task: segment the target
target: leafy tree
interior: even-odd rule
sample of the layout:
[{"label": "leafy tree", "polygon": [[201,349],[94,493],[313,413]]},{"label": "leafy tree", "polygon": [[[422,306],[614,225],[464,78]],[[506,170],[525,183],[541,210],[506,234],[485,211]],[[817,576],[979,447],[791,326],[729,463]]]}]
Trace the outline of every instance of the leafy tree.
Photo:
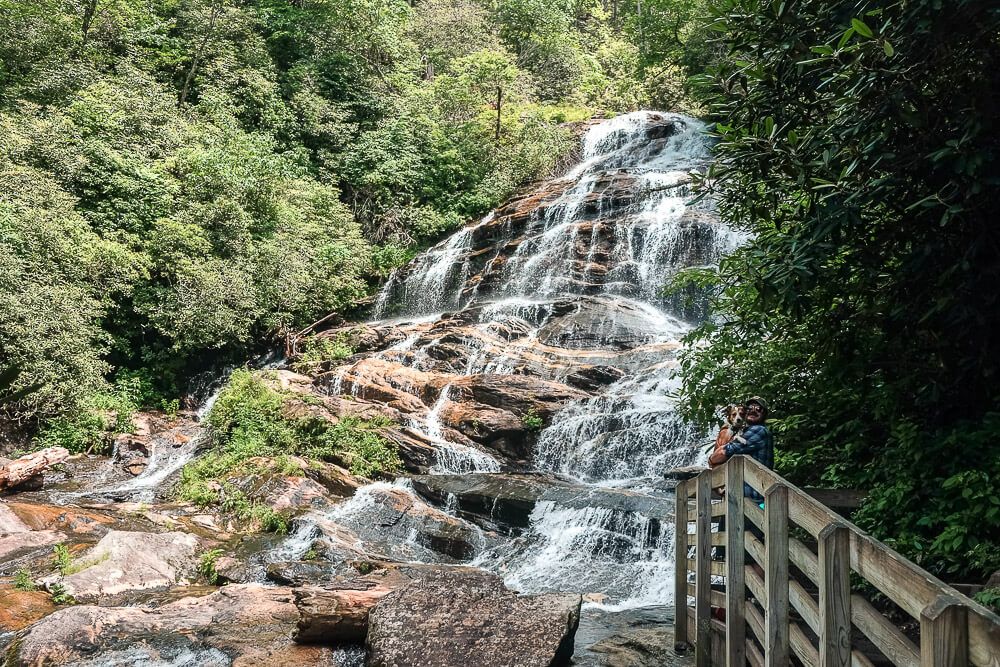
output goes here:
[{"label": "leafy tree", "polygon": [[722,263],[717,276],[716,318],[695,331],[683,359],[684,395],[692,415],[707,423],[716,404],[757,393],[773,398],[781,453],[779,466],[795,480],[864,488],[872,491],[860,521],[930,568],[955,575],[979,575],[998,566],[1000,523],[1000,450],[990,432],[995,426],[1000,358],[996,283],[1000,262],[990,221],[1000,179],[1000,136],[986,119],[997,106],[1000,11],[989,2],[958,0],[943,13],[935,1],[879,2],[828,0],[788,3],[724,0],[715,7],[713,28],[722,35],[729,54],[714,72],[717,160],[706,181],[716,193],[722,215],[752,234],[746,246]]}]

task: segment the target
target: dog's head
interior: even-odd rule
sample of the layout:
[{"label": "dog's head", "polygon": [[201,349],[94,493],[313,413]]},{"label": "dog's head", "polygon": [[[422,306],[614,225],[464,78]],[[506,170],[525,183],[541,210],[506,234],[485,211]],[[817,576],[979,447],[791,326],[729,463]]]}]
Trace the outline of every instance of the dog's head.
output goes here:
[{"label": "dog's head", "polygon": [[727,426],[734,430],[741,430],[745,424],[746,411],[744,406],[740,404],[731,404],[726,407],[724,413],[724,418]]}]

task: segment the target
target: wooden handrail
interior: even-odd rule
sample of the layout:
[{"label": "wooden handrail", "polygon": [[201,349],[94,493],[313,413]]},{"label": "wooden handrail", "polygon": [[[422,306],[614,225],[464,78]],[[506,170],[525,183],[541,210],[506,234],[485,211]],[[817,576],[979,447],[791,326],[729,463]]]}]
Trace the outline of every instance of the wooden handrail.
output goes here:
[{"label": "wooden handrail", "polygon": [[[979,667],[1000,667],[1000,618],[889,548],[820,502],[809,493],[841,502],[844,494],[805,492],[749,457],[737,456],[715,469],[678,484],[675,524],[675,634],[678,644],[695,643],[697,667],[708,667],[713,654],[725,656],[726,665],[786,666],[793,655],[803,664],[824,667],[866,666],[873,663],[855,646],[852,635],[863,635],[893,664],[908,667],[947,667],[970,664]],[[862,577],[920,624],[919,646],[850,587],[851,572]],[[725,650],[710,651],[712,628],[722,628],[710,620],[712,607],[726,607]],[[816,540],[816,550],[788,535],[790,527],[799,526]],[[744,482],[765,497],[764,510],[743,495]],[[689,632],[686,604],[689,592],[694,599],[695,633]],[[717,487],[739,490],[714,503],[710,493]],[[726,591],[712,590],[712,577],[725,577]],[[725,546],[725,562],[713,557],[713,550]],[[801,581],[790,575],[790,565],[800,572]],[[689,568],[694,571],[694,583],[689,586]],[[722,516],[726,523],[712,532]]]}]

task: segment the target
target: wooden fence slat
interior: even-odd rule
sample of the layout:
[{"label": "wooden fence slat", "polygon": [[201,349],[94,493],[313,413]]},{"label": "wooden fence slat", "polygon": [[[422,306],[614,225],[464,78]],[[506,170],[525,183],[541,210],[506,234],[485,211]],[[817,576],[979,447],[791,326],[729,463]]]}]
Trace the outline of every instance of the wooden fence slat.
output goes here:
[{"label": "wooden fence slat", "polygon": [[921,667],[951,667],[968,665],[968,625],[967,608],[958,597],[949,595],[940,595],[920,613]]},{"label": "wooden fence slat", "polygon": [[765,491],[776,484],[784,484],[785,482],[781,477],[755,460],[748,456],[744,456],[745,461],[744,468],[744,480],[762,496],[765,495]]},{"label": "wooden fence slat", "polygon": [[797,623],[791,623],[789,630],[789,643],[792,650],[805,667],[818,667],[820,659],[819,652],[802,630]]},{"label": "wooden fence slat", "polygon": [[696,667],[710,667],[711,656],[710,651],[710,641],[711,619],[710,610],[711,570],[713,564],[711,560],[711,475],[710,471],[705,471],[696,478],[696,503],[698,511],[695,532],[696,554],[695,575],[696,595],[695,606],[696,628]]},{"label": "wooden fence slat", "polygon": [[818,556],[819,584],[820,636],[819,642],[820,664],[824,667],[848,667],[851,663],[851,643],[850,538],[850,532],[845,524],[831,524],[824,528],[819,535]]},{"label": "wooden fence slat", "polygon": [[[726,564],[722,561],[714,561],[710,560],[709,567],[709,571],[711,575],[720,576],[726,576]],[[688,568],[697,571],[698,559],[697,557],[692,559],[688,559]]]},{"label": "wooden fence slat", "polygon": [[789,555],[791,562],[811,580],[817,587],[819,583],[818,576],[818,557],[811,550],[798,540],[793,538],[789,538]]},{"label": "wooden fence slat", "polygon": [[770,487],[765,494],[765,551],[766,627],[765,662],[766,667],[786,667],[789,663],[789,614],[788,607],[789,569],[787,536],[788,532],[788,487],[783,484],[778,484]]},{"label": "wooden fence slat", "polygon": [[746,609],[746,615],[747,625],[751,630],[754,636],[764,649],[765,663],[767,653],[765,640],[766,634],[766,622],[764,617],[756,606],[752,605],[748,605]]},{"label": "wooden fence slat", "polygon": [[854,624],[860,632],[864,635],[895,665],[902,667],[918,667],[920,660],[918,647],[903,634],[899,629],[880,613],[864,598],[856,594],[851,595],[851,616]]},{"label": "wooden fence slat", "polygon": [[925,605],[941,594],[949,594],[955,591],[931,575],[911,564],[890,548],[857,529],[851,531],[851,545],[850,552],[852,569],[901,607],[913,618],[918,619]]},{"label": "wooden fence slat", "polygon": [[789,583],[789,597],[791,605],[800,615],[816,636],[820,635],[819,607],[817,603],[807,591],[802,586],[799,582],[792,580]]},{"label": "wooden fence slat", "polygon": [[[725,503],[721,502],[715,502],[710,505],[710,515],[714,518],[725,516]],[[689,507],[688,512],[688,521],[697,521],[697,507]]]},{"label": "wooden fence slat", "polygon": [[753,667],[763,667],[764,661],[763,657],[757,647],[750,639],[747,640],[746,651],[747,659]]},{"label": "wooden fence slat", "polygon": [[[711,606],[721,608],[727,608],[726,597],[724,592],[712,589],[710,593],[710,602]],[[688,584],[688,595],[695,596],[696,592],[696,588],[694,584]]]},{"label": "wooden fence slat", "polygon": [[974,602],[968,613],[969,641],[969,659],[977,667],[1000,667],[1000,617]]},{"label": "wooden fence slat", "polygon": [[760,509],[757,503],[748,498],[743,498],[744,510],[745,517],[750,520],[759,528],[763,530],[765,525],[764,520],[764,511]]},{"label": "wooden fence slat", "polygon": [[763,543],[747,532],[745,542],[745,549],[759,566],[763,567],[765,562],[765,548]]},{"label": "wooden fence slat", "polygon": [[[765,606],[766,600],[766,594],[763,579],[755,572],[751,566],[748,565],[744,567],[744,577],[746,586],[750,591],[756,601],[763,606]],[[749,609],[752,605],[748,604],[745,609]]]},{"label": "wooden fence slat", "polygon": [[688,631],[688,620],[686,611],[687,601],[687,576],[688,528],[686,512],[681,510],[687,506],[688,481],[679,481],[675,488],[675,500],[676,506],[674,526],[675,555],[675,574],[674,589],[675,611],[674,625],[675,649],[679,651],[685,650],[690,642]]},{"label": "wooden fence slat", "polygon": [[727,489],[737,491],[726,494],[726,522],[728,543],[726,549],[727,566],[726,595],[726,647],[727,665],[746,665],[746,629],[745,616],[746,600],[744,574],[745,551],[744,542],[745,530],[743,508],[743,462],[745,458],[741,456],[726,463],[727,472],[726,485]]}]

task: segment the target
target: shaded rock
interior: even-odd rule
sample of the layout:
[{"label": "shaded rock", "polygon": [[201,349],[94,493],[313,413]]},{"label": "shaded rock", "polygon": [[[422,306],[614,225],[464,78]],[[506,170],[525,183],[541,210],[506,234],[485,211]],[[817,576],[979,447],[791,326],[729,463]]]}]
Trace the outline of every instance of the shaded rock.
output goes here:
[{"label": "shaded rock", "polygon": [[34,591],[0,590],[0,632],[16,631],[28,626],[56,609],[51,600],[51,596],[46,591]]},{"label": "shaded rock", "polygon": [[[157,608],[76,606],[60,610],[44,618],[29,628],[21,641],[11,649],[10,665],[69,664],[79,665],[101,653],[110,655],[124,651],[137,651],[149,656],[176,655],[182,650],[204,658],[194,664],[230,664],[226,654],[237,659],[231,664],[316,664],[302,658],[314,660],[319,656],[315,651],[297,652],[289,637],[299,616],[289,589],[250,584],[227,586],[208,596],[184,599]],[[283,651],[285,662],[279,662],[276,656]]]},{"label": "shaded rock", "polygon": [[588,650],[592,653],[600,655],[600,666],[605,667],[659,667],[670,663],[675,654],[673,648],[673,630],[666,628],[641,628],[610,636],[590,646]]},{"label": "shaded rock", "polygon": [[218,579],[217,583],[252,583],[255,578],[255,570],[241,560],[228,556],[224,556],[219,558],[215,561],[213,566]]},{"label": "shaded rock", "polygon": [[295,604],[300,614],[294,639],[301,643],[317,643],[360,642],[364,640],[368,632],[370,610],[386,595],[390,592],[389,588],[378,586],[360,586],[355,588],[326,589],[315,587],[307,587],[294,590]]},{"label": "shaded rock", "polygon": [[574,636],[579,622],[580,596],[573,594],[552,594],[524,597],[505,588],[499,577],[488,573],[472,571],[431,573],[384,597],[370,613],[367,641],[370,667],[446,667],[474,664],[520,667],[567,665],[572,657]]},{"label": "shaded rock", "polygon": [[24,531],[4,534],[0,532],[0,562],[4,562],[0,567],[0,573],[8,570],[15,560],[36,555],[39,550],[50,551],[49,547],[65,540],[67,535],[58,531],[43,530],[41,531]]},{"label": "shaded rock", "polygon": [[53,576],[43,580],[49,587],[57,583],[65,587],[66,591],[80,601],[90,601],[106,596],[114,596],[130,591],[161,589],[183,582],[193,571],[198,540],[192,535],[176,532],[158,534],[126,531],[110,531],[90,550],[74,560],[71,568],[77,571],[70,574]]},{"label": "shaded rock", "polygon": [[335,563],[327,561],[283,561],[268,564],[266,571],[267,578],[281,585],[300,586],[308,584],[318,584],[330,581],[339,576],[356,575],[357,571],[347,563]]}]

